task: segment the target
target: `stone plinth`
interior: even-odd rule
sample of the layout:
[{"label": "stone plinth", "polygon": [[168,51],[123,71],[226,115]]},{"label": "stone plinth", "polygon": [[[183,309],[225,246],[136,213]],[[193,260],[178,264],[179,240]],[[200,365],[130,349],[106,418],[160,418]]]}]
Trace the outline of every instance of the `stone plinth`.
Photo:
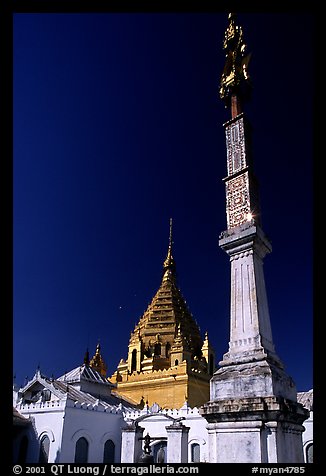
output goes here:
[{"label": "stone plinth", "polygon": [[302,440],[303,422],[307,417],[307,412],[301,404],[279,397],[260,397],[232,399],[227,399],[206,403],[199,412],[208,420],[209,450],[216,463],[303,463]]},{"label": "stone plinth", "polygon": [[221,367],[214,375],[210,382],[210,400],[215,401],[231,398],[251,398],[256,396],[265,397],[273,396],[286,398],[291,400],[296,401],[296,387],[291,377],[286,374],[283,369],[266,360],[235,364]]}]

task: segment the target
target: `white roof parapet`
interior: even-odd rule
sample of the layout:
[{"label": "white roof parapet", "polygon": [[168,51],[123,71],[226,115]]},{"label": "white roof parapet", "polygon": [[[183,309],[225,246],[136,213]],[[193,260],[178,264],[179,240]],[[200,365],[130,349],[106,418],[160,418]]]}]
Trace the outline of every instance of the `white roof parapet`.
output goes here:
[{"label": "white roof parapet", "polygon": [[298,403],[300,403],[306,408],[310,411],[313,411],[313,389],[308,390],[310,391],[298,392],[297,395],[297,399]]},{"label": "white roof parapet", "polygon": [[[125,399],[110,392],[112,384],[96,371],[85,365],[76,368],[57,379],[50,379],[41,374],[39,370],[35,373],[34,377],[19,391],[19,397],[23,397],[15,404],[15,407],[25,409],[36,409],[40,411],[45,408],[55,408],[62,407],[66,405],[72,407],[125,415],[124,414],[128,411],[135,409],[135,405]],[[34,385],[41,391],[42,387],[50,391],[51,399],[46,401],[28,401],[24,402],[24,394],[34,390]],[[73,384],[82,380],[86,380],[91,382],[100,384],[102,388],[108,388],[109,391],[102,394],[100,390],[96,395],[87,391],[78,388]]]},{"label": "white roof parapet", "polygon": [[[142,417],[159,416],[169,417],[173,419],[178,419],[183,418],[186,416],[190,416],[195,417],[200,415],[199,411],[200,410],[196,407],[191,408],[186,401],[185,404],[179,409],[171,409],[163,408],[165,409],[154,407],[155,406],[145,408],[141,410],[127,410],[125,413],[125,421],[127,422],[130,420],[136,420]],[[156,409],[158,411],[152,411]]]}]

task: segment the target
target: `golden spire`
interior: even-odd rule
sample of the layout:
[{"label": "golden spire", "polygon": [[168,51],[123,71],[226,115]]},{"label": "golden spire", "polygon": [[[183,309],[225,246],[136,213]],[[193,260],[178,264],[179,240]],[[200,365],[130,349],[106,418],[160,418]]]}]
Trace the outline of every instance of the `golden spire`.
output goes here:
[{"label": "golden spire", "polygon": [[97,345],[95,354],[89,363],[90,367],[91,367],[105,377],[107,371],[107,367],[101,355],[100,350],[100,344],[98,343]]},{"label": "golden spire", "polygon": [[172,237],[172,218],[170,218],[170,222],[169,243],[167,256],[163,264],[163,268],[164,274],[163,278],[167,279],[167,278],[171,276],[171,274],[174,274],[176,268],[174,259],[172,255],[172,246],[173,242]]},{"label": "golden spire", "polygon": [[247,96],[250,88],[249,77],[247,69],[251,54],[245,55],[246,47],[243,38],[243,32],[242,27],[236,24],[236,13],[229,13],[228,17],[229,23],[224,35],[223,48],[225,50],[226,60],[221,79],[219,93],[221,98],[226,101],[227,105],[231,102],[232,107],[232,97],[234,103],[237,98],[235,109],[236,107],[236,110],[232,117],[241,112],[239,101]]}]

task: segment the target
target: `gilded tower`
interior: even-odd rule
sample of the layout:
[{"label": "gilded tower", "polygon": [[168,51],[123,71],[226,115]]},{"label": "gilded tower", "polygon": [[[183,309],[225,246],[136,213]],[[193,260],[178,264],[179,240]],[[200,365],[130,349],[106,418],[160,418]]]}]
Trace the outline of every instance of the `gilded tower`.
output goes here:
[{"label": "gilded tower", "polygon": [[180,408],[186,400],[191,407],[201,405],[209,399],[209,382],[214,370],[214,352],[209,342],[207,332],[203,341],[201,337],[199,328],[188,307],[177,284],[176,265],[172,253],[172,220],[171,218],[168,251],[163,264],[163,272],[161,284],[148,307],[131,333],[128,349],[128,356],[126,360],[121,360],[110,381],[116,384],[118,393],[138,403],[145,402],[151,405],[156,402],[163,408]]},{"label": "gilded tower", "polygon": [[230,336],[228,350],[219,363],[220,367],[211,379],[210,401],[202,407],[202,413],[208,422],[210,444],[212,448],[218,448],[213,457],[213,463],[298,463],[303,461],[302,444],[303,421],[307,418],[307,412],[297,401],[296,387],[291,377],[286,374],[284,367],[274,348],[264,275],[263,260],[272,250],[270,242],[261,227],[257,182],[254,175],[250,144],[250,128],[243,110],[244,101],[249,97],[250,81],[248,70],[249,56],[245,54],[246,46],[244,42],[242,27],[236,23],[236,14],[230,13],[223,44],[226,60],[221,79],[219,93],[231,113],[231,119],[224,124],[227,150],[227,176],[224,180],[226,188],[226,207],[227,229],[220,234],[219,247],[229,255],[231,268],[230,317]]},{"label": "gilded tower", "polygon": [[107,370],[107,366],[101,354],[100,348],[100,344],[98,342],[96,349],[95,355],[92,358],[89,363],[90,367],[91,367],[98,372],[104,377],[106,377]]}]

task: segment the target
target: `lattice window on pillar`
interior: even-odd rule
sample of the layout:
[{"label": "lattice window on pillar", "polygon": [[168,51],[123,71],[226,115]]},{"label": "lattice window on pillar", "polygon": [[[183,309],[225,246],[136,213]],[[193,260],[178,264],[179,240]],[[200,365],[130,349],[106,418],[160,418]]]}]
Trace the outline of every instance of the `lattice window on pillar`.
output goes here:
[{"label": "lattice window on pillar", "polygon": [[248,174],[246,173],[229,180],[226,183],[226,192],[227,214],[228,227],[231,228],[239,225],[247,221],[248,221],[248,216],[250,212],[249,184]]},{"label": "lattice window on pillar", "polygon": [[229,176],[237,172],[243,168],[247,165],[246,161],[245,138],[244,131],[243,118],[233,123],[226,127],[226,135],[227,157],[227,170]]}]

